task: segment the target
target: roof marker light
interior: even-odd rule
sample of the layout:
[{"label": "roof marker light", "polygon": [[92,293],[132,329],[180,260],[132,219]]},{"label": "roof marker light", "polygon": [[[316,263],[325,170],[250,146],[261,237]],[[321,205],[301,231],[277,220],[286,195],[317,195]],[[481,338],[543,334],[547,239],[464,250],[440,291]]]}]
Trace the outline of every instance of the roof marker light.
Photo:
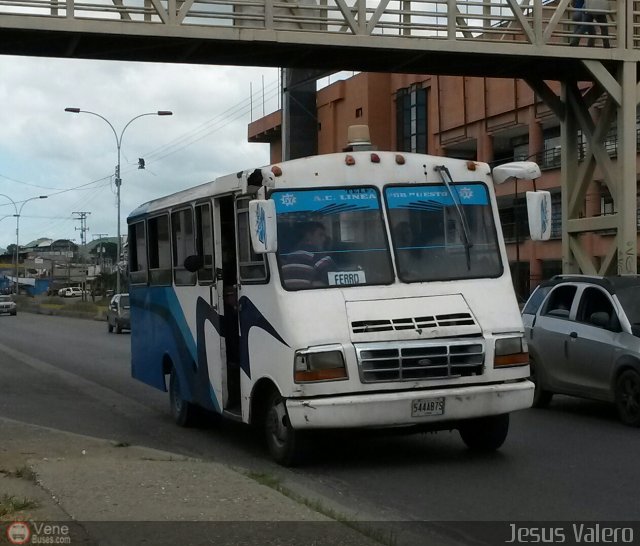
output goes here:
[{"label": "roof marker light", "polygon": [[281,167],[275,165],[271,167],[271,172],[277,177],[281,176],[282,175],[282,171]]},{"label": "roof marker light", "polygon": [[380,159],[379,155],[375,153],[371,153],[370,158],[372,163],[380,163]]},{"label": "roof marker light", "polygon": [[345,160],[345,164],[349,166],[355,165],[355,158],[351,155],[346,155]]},{"label": "roof marker light", "polygon": [[398,154],[395,156],[395,160],[398,165],[402,165],[405,164],[405,159],[403,155]]},{"label": "roof marker light", "polygon": [[471,161],[469,161],[468,160],[467,165],[468,170],[473,171],[475,171],[477,166],[475,162]]}]

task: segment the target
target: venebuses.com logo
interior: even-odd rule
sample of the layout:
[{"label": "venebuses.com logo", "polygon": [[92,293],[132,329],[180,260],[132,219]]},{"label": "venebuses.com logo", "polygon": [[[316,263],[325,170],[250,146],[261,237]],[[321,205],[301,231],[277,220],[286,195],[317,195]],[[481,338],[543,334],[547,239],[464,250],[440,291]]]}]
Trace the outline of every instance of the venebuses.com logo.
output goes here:
[{"label": "venebuses.com logo", "polygon": [[6,535],[10,543],[16,545],[21,545],[29,543],[31,536],[31,531],[28,523],[20,521],[11,523],[6,530]]},{"label": "venebuses.com logo", "polygon": [[34,522],[16,521],[8,525],[6,529],[6,536],[10,544],[14,545],[37,544],[71,544],[70,529],[68,525],[54,524],[42,522]]}]

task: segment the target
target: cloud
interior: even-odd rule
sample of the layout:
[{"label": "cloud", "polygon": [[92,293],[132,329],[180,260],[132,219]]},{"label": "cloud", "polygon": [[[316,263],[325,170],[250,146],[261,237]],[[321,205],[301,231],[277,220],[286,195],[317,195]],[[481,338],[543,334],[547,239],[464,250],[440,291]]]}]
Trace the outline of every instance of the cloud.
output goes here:
[{"label": "cloud", "polygon": [[[38,237],[73,238],[80,242],[79,222],[73,219],[73,211],[88,211],[89,241],[92,233],[116,234],[116,203],[113,176],[117,159],[116,137],[132,118],[142,113],[171,109],[173,116],[146,116],[132,122],[124,132],[121,145],[121,204],[123,233],[127,214],[142,202],[211,180],[217,176],[268,163],[268,145],[247,143],[247,123],[278,108],[278,71],[274,69],[78,60],[0,56],[0,100],[4,106],[0,131],[0,193],[9,196],[21,208],[24,200],[40,195],[50,195],[47,199],[31,201],[23,206],[20,221],[20,242],[25,243]],[[15,220],[11,216],[0,221],[0,248],[15,242]],[[93,115],[65,113],[65,107],[76,107],[103,115],[114,126],[115,134],[105,121]],[[14,214],[13,205],[0,195],[0,217]],[[139,156],[145,158],[146,170],[137,170]],[[93,182],[81,190],[63,191]]]}]

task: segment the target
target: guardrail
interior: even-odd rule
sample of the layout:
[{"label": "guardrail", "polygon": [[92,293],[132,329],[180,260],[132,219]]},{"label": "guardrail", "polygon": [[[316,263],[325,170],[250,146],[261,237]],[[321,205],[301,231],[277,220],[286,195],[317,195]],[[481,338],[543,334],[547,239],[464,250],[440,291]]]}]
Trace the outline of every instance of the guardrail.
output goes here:
[{"label": "guardrail", "polygon": [[123,22],[122,32],[133,31],[133,25],[148,25],[189,28],[209,27],[296,31],[361,36],[400,37],[418,37],[436,40],[515,43],[523,43],[536,46],[551,45],[565,45],[582,38],[584,46],[592,30],[597,39],[592,46],[632,49],[640,49],[640,0],[609,0],[609,9],[596,12],[601,21],[582,22],[575,20],[583,13],[571,7],[569,0],[396,0],[294,0],[0,0],[0,16],[9,15],[81,22],[94,21]]}]

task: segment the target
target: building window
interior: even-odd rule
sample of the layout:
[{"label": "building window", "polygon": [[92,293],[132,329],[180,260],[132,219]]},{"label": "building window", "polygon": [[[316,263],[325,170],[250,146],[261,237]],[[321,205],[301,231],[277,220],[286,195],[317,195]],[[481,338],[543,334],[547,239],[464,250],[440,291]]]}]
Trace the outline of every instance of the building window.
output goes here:
[{"label": "building window", "polygon": [[499,214],[504,236],[505,242],[521,242],[529,237],[528,217],[527,212],[526,200],[523,196],[516,199],[512,197],[500,199],[499,208]]},{"label": "building window", "polygon": [[416,85],[407,88],[399,89],[396,94],[397,148],[399,151],[427,153],[427,90]]},{"label": "building window", "polygon": [[556,275],[562,274],[562,260],[543,260],[541,266],[541,272],[542,280],[546,280]]},{"label": "building window", "polygon": [[613,199],[610,193],[608,187],[604,184],[600,184],[600,215],[610,215],[616,213]]},{"label": "building window", "polygon": [[540,168],[555,168],[560,166],[561,162],[561,142],[560,127],[552,127],[554,128],[545,129],[543,133],[544,142],[544,146],[542,158],[540,162]]},{"label": "building window", "polygon": [[356,109],[355,116],[357,118],[359,118],[363,116],[363,109],[360,107]]},{"label": "building window", "polygon": [[[529,148],[529,143],[526,139],[523,143],[519,138],[518,140],[514,139],[513,146],[513,161],[522,161],[530,159]],[[515,143],[519,141],[521,143]]]}]

